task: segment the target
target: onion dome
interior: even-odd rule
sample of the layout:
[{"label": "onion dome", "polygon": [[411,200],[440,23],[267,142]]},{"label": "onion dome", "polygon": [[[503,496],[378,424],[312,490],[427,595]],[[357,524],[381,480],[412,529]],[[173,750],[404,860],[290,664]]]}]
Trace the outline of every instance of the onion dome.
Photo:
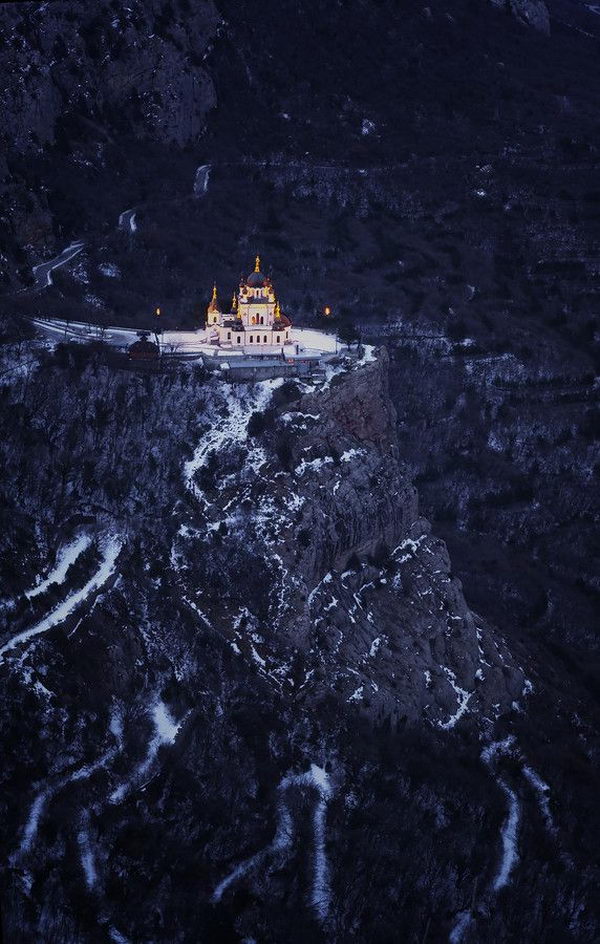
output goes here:
[{"label": "onion dome", "polygon": [[257,254],[255,262],[255,269],[248,277],[246,281],[247,285],[253,287],[265,287],[268,283],[268,279],[260,270],[260,258]]}]

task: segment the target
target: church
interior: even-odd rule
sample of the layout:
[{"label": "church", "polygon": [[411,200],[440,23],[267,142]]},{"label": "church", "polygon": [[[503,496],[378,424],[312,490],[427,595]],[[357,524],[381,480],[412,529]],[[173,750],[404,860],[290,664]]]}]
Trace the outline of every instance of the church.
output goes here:
[{"label": "church", "polygon": [[291,345],[291,321],[283,314],[270,278],[261,271],[260,257],[257,255],[254,270],[246,279],[242,278],[238,292],[234,292],[230,312],[223,312],[218,301],[216,284],[207,311],[205,327],[208,341],[222,348],[247,353],[265,353],[284,352],[285,345]]}]

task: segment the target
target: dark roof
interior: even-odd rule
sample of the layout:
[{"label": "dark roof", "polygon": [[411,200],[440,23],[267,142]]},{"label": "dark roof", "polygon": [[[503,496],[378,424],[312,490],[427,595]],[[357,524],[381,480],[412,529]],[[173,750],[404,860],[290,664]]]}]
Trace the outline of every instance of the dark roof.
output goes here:
[{"label": "dark roof", "polygon": [[246,281],[247,285],[254,287],[265,287],[267,284],[267,279],[263,273],[254,271],[248,277]]},{"label": "dark roof", "polygon": [[129,346],[128,351],[130,356],[158,356],[159,352],[158,346],[146,339],[140,339]]}]

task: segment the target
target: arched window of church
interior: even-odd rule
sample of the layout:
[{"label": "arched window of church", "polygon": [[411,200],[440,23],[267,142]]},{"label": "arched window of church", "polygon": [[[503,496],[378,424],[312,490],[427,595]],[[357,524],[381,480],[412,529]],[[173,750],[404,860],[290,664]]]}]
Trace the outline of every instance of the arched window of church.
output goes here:
[{"label": "arched window of church", "polygon": [[231,332],[228,332],[227,335],[227,339],[230,340],[231,338]]},{"label": "arched window of church", "polygon": [[237,343],[240,344],[241,342],[241,338],[239,334],[238,333],[237,339]]},{"label": "arched window of church", "polygon": [[276,340],[278,345],[280,342],[280,335],[277,335],[277,336]]},{"label": "arched window of church", "polygon": [[256,324],[256,320],[255,316],[252,316],[251,322],[252,324]]},{"label": "arched window of church", "polygon": [[267,335],[264,335],[264,343],[267,343]]},{"label": "arched window of church", "polygon": [[253,343],[253,337],[254,336],[250,335],[249,342],[252,343]]},{"label": "arched window of church", "polygon": [[260,324],[264,324],[264,316],[261,316],[260,319]]}]

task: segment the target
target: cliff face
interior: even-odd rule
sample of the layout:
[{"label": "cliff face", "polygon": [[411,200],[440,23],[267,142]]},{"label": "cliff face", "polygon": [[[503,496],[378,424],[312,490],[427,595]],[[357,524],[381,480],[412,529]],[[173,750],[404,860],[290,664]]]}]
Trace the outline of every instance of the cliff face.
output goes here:
[{"label": "cliff face", "polygon": [[[534,794],[528,796],[518,750],[505,743],[507,757],[481,765],[479,739],[496,719],[500,729],[518,731],[525,679],[500,637],[468,610],[442,544],[418,516],[415,492],[399,461],[384,351],[337,363],[317,386],[270,381],[237,387],[192,368],[164,375],[115,374],[82,348],[42,355],[42,366],[17,371],[1,399],[3,498],[0,670],[5,708],[0,725],[4,761],[0,794],[4,932],[10,941],[174,941],[235,940],[368,942],[385,929],[419,939],[433,912],[442,937],[449,936],[478,878],[482,886],[475,923],[479,940],[518,920],[496,898],[494,883],[506,791],[513,791],[517,810],[540,822]],[[550,908],[563,921],[576,878],[558,870],[556,880],[542,886],[536,937]],[[542,854],[521,848],[519,910],[525,913]],[[501,791],[489,774],[505,762]]]},{"label": "cliff face", "polygon": [[0,17],[0,32],[3,42],[3,69],[13,79],[2,87],[0,104],[7,123],[3,130],[9,139],[14,153],[26,153],[63,139],[75,129],[79,120],[92,122],[91,132],[100,131],[107,140],[116,133],[161,139],[180,146],[196,140],[205,128],[207,112],[215,105],[215,90],[202,62],[222,20],[211,1],[175,5],[135,0],[125,6],[94,0],[82,7],[63,0],[43,6],[5,4]]},{"label": "cliff face", "polygon": [[[203,581],[195,601],[209,619],[217,621],[223,633],[294,699],[314,701],[329,693],[378,719],[426,718],[434,725],[451,728],[466,712],[496,716],[524,695],[524,677],[498,638],[468,610],[459,581],[452,577],[446,548],[419,516],[415,491],[398,459],[395,412],[389,399],[387,354],[382,351],[350,371],[334,374],[325,385],[274,411],[267,403],[250,425],[267,427],[259,436],[237,438],[235,469],[231,464],[231,428],[226,420],[214,456],[201,445],[191,483],[197,507],[185,518],[172,552],[193,572],[195,558],[208,554],[217,570],[244,552],[248,560],[232,567],[249,568],[255,580],[264,584],[245,597],[231,584],[219,583],[216,596],[208,595]],[[247,389],[231,393],[230,412],[240,426],[239,410],[247,422],[254,409],[252,393]],[[207,481],[206,468],[217,461],[213,480]],[[249,583],[242,578],[241,584],[247,594]]]}]

